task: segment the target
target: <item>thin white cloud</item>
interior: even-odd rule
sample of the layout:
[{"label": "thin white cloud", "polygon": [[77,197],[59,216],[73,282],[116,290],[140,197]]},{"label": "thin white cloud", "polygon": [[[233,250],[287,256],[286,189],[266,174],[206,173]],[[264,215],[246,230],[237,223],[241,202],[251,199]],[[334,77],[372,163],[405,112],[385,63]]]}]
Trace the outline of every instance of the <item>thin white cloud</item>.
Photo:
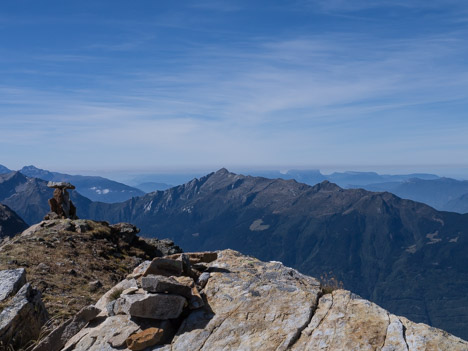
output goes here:
[{"label": "thin white cloud", "polygon": [[[80,89],[63,91],[59,88],[39,89],[35,87],[4,85],[0,87],[0,129],[8,132],[2,135],[0,146],[11,149],[11,161],[16,157],[15,148],[31,147],[31,156],[39,160],[60,159],[74,166],[112,166],[119,163],[132,167],[148,162],[176,166],[182,164],[251,165],[287,163],[292,164],[343,162],[362,159],[374,163],[381,159],[396,163],[409,160],[430,161],[421,144],[440,160],[455,162],[462,152],[448,152],[442,145],[458,150],[468,146],[464,138],[468,122],[457,115],[445,116],[447,124],[441,123],[438,106],[434,116],[424,110],[429,104],[451,103],[468,104],[468,76],[461,61],[466,56],[468,44],[462,33],[449,33],[444,35],[384,40],[368,35],[329,34],[318,36],[298,36],[286,39],[258,39],[227,47],[222,44],[200,45],[186,48],[183,53],[188,59],[176,69],[168,70],[155,64],[141,68],[129,67],[121,74],[100,72],[99,79]],[[432,117],[439,123],[427,123]]]}]

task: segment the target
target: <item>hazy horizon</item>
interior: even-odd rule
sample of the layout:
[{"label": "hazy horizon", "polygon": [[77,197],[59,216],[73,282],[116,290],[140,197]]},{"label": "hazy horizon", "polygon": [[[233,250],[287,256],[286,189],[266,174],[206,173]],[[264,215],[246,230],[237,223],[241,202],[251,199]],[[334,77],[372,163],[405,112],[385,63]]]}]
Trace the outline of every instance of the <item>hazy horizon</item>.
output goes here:
[{"label": "hazy horizon", "polygon": [[428,166],[409,167],[405,165],[393,166],[388,166],[376,165],[372,166],[356,165],[320,165],[312,166],[290,165],[274,165],[259,167],[235,166],[231,167],[223,166],[209,166],[185,168],[184,167],[174,168],[162,168],[152,167],[145,168],[97,169],[50,168],[40,166],[36,164],[25,164],[18,167],[10,167],[6,164],[0,162],[0,164],[10,169],[15,171],[19,170],[23,167],[32,165],[40,169],[44,169],[49,171],[75,175],[101,176],[124,183],[128,182],[134,178],[139,176],[152,175],[185,175],[202,176],[218,170],[222,168],[225,168],[234,173],[245,174],[272,171],[276,171],[285,173],[290,170],[297,170],[310,171],[315,170],[319,171],[324,175],[329,175],[335,172],[374,172],[380,175],[388,175],[423,174],[433,174],[442,177],[446,177],[461,180],[468,180],[468,166]]}]

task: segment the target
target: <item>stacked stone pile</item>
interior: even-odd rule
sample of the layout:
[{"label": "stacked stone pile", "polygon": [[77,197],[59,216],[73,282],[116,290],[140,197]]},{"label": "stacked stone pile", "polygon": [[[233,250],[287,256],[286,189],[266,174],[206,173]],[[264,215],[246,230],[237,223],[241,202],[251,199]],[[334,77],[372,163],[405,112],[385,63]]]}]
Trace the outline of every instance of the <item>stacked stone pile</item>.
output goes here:
[{"label": "stacked stone pile", "polygon": [[[76,350],[111,350],[115,349],[144,350],[155,345],[170,344],[175,334],[183,321],[191,311],[204,307],[203,290],[211,273],[205,272],[208,262],[216,260],[217,252],[203,252],[199,253],[176,254],[143,262],[124,280],[110,290],[93,306],[88,307],[88,310],[97,311],[87,326],[67,341],[61,334],[64,329],[63,324],[37,346],[33,351]],[[68,321],[68,330],[73,322]]]}]

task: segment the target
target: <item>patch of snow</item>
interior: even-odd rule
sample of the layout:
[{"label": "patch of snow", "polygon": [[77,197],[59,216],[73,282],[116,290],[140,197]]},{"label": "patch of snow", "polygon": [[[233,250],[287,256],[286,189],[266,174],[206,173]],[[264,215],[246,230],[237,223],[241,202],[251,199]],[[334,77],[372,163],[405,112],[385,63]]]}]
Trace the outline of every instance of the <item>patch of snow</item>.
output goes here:
[{"label": "patch of snow", "polygon": [[437,230],[435,233],[430,233],[426,235],[426,239],[427,237],[430,241],[427,243],[426,244],[428,245],[437,243],[443,240],[439,238],[434,238],[439,234]]},{"label": "patch of snow", "polygon": [[271,226],[270,225],[264,224],[262,219],[257,219],[250,225],[249,229],[252,231],[262,231],[267,229]]},{"label": "patch of snow", "polygon": [[150,211],[152,206],[153,200],[152,200],[144,206],[144,212],[146,212]]},{"label": "patch of snow", "polygon": [[188,206],[190,207],[183,207],[182,210],[183,212],[192,213],[193,206]]}]

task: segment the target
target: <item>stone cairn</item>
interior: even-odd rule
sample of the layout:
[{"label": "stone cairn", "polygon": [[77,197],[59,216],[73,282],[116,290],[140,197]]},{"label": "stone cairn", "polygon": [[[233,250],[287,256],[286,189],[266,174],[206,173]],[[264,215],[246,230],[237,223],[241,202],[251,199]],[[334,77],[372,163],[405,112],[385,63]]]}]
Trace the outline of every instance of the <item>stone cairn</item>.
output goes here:
[{"label": "stone cairn", "polygon": [[[203,291],[210,277],[209,267],[207,264],[216,260],[218,256],[216,252],[198,252],[196,253],[181,253],[155,258],[151,261],[146,261],[142,263],[125,279],[111,289],[93,306],[88,306],[82,309],[73,319],[65,322],[53,331],[31,351],[84,350],[83,345],[92,346],[92,350],[124,350],[141,351],[157,345],[170,344],[184,320],[195,310],[207,308]],[[80,330],[90,322],[90,328]]]},{"label": "stone cairn", "polygon": [[45,220],[58,219],[79,219],[76,215],[76,208],[70,199],[67,189],[75,189],[75,186],[67,182],[54,182],[48,181],[47,187],[55,189],[52,198],[48,202],[50,207],[50,211],[44,218]]}]

